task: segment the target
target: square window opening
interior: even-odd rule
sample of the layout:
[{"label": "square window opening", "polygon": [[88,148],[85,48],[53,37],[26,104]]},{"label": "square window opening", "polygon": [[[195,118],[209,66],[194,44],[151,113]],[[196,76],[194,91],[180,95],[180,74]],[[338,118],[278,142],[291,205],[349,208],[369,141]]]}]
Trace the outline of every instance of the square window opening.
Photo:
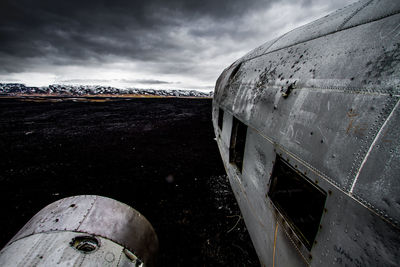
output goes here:
[{"label": "square window opening", "polygon": [[289,224],[308,250],[311,250],[313,244],[317,234],[321,220],[326,200],[326,192],[297,171],[285,161],[281,157],[277,156],[273,170],[268,195],[275,206]]},{"label": "square window opening", "polygon": [[237,119],[238,118],[233,117],[232,126],[231,138],[230,140],[229,159],[230,163],[235,164],[240,172],[242,172],[245,147],[247,130],[247,126]]},{"label": "square window opening", "polygon": [[223,109],[219,108],[218,119],[218,126],[221,131],[222,131],[223,123],[224,116],[224,112]]}]

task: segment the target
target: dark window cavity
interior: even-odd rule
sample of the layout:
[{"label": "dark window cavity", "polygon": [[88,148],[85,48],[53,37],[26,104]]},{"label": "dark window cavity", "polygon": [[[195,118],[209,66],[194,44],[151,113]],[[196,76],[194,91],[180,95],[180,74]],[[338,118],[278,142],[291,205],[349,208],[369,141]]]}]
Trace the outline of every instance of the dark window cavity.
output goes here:
[{"label": "dark window cavity", "polygon": [[221,131],[223,126],[223,121],[224,113],[223,109],[219,108],[218,119],[218,126]]},{"label": "dark window cavity", "polygon": [[324,208],[326,197],[326,193],[319,187],[297,171],[281,158],[277,155],[271,178],[271,182],[268,194],[274,205],[297,234],[307,248],[310,250],[317,234]]},{"label": "dark window cavity", "polygon": [[231,81],[234,80],[235,77],[241,67],[242,63],[240,63],[236,66],[235,67],[234,69],[233,69],[229,78],[229,82],[233,82]]},{"label": "dark window cavity", "polygon": [[235,164],[240,172],[242,172],[243,162],[246,138],[247,130],[247,126],[238,120],[237,118],[233,117],[232,128],[230,143],[229,159],[231,163]]}]

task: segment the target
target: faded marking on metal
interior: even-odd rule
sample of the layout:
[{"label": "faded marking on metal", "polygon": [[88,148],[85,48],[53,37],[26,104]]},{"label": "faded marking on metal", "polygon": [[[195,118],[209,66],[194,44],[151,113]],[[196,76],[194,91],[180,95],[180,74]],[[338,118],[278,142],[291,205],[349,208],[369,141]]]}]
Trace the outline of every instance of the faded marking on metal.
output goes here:
[{"label": "faded marking on metal", "polygon": [[277,220],[276,224],[274,238],[273,253],[273,267],[275,266],[275,262],[276,250],[276,242],[277,238],[278,226],[279,224]]},{"label": "faded marking on metal", "polygon": [[369,125],[365,123],[355,124],[354,123],[356,119],[356,118],[359,114],[357,112],[356,114],[354,110],[350,110],[352,111],[347,112],[347,115],[350,119],[348,126],[346,129],[346,134],[350,134],[352,132],[357,135],[361,136],[365,136],[364,131],[367,130],[368,126]]},{"label": "faded marking on metal", "polygon": [[347,116],[351,118],[354,117],[359,116],[357,115],[359,114],[354,112],[356,111],[352,110],[348,112],[347,115]]},{"label": "faded marking on metal", "polygon": [[294,139],[295,143],[298,143],[296,144],[301,145],[301,143],[298,139],[302,140],[301,139],[303,138],[304,134],[304,133],[301,129],[297,129],[295,134]]},{"label": "faded marking on metal", "polygon": [[367,152],[365,156],[354,179],[350,190],[350,194],[352,194],[355,186],[357,182],[359,176],[370,154],[372,150],[375,146],[377,141],[388,122],[391,118],[394,112],[397,108],[400,102],[400,100],[398,100],[395,106],[392,110],[388,117],[387,117],[385,121],[376,135]]}]

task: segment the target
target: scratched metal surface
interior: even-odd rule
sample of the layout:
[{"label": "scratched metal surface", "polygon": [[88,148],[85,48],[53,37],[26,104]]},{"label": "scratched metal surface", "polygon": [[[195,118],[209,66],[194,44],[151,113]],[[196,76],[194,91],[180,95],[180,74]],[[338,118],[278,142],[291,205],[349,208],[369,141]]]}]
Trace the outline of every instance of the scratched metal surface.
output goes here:
[{"label": "scratched metal surface", "polygon": [[[316,21],[299,28],[254,50],[223,71],[217,82],[214,97],[213,120],[218,144],[234,191],[261,262],[267,266],[313,265],[317,266],[340,265],[372,266],[377,265],[396,266],[399,258],[400,228],[399,136],[400,50],[400,1],[360,1]],[[299,170],[329,193],[316,242],[310,252],[305,248],[266,196],[276,154],[280,154]],[[248,126],[242,175],[228,162],[232,115]],[[222,131],[217,128],[218,107],[224,109],[224,123]]]},{"label": "scratched metal surface", "polygon": [[37,213],[13,238],[6,246],[7,247],[24,238],[41,233],[48,233],[58,231],[68,231],[88,234],[106,238],[130,250],[149,266],[154,265],[155,255],[158,248],[158,241],[154,230],[149,222],[138,212],[125,204],[109,198],[99,196],[87,195],[81,195],[62,199],[47,206]]}]

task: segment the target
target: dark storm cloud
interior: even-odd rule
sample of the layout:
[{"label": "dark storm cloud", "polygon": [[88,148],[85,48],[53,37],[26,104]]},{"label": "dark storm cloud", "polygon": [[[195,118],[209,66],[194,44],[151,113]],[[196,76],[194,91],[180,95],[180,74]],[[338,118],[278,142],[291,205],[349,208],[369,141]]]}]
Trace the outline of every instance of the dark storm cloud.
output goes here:
[{"label": "dark storm cloud", "polygon": [[[147,84],[160,85],[168,83],[160,80],[136,80],[145,77],[171,77],[182,80],[195,77],[200,81],[204,81],[208,84],[213,84],[217,74],[225,67],[226,62],[220,58],[217,66],[216,59],[222,55],[231,55],[229,61],[236,59],[238,52],[243,53],[262,43],[258,40],[267,41],[274,36],[264,36],[279,27],[284,26],[255,19],[258,15],[264,16],[275,2],[282,6],[289,4],[299,5],[299,0],[233,0],[227,1],[205,0],[151,0],[145,1],[127,0],[0,0],[0,74],[10,76],[17,73],[44,73],[66,79],[79,78],[86,75],[75,75],[77,70],[63,70],[56,73],[54,69],[72,66],[96,69],[102,67],[104,73],[117,65],[114,74],[123,72],[137,74],[132,82],[138,84]],[[301,0],[300,5],[311,10],[315,2],[327,2],[329,6],[341,7],[346,0],[333,1],[325,0]],[[92,70],[92,76],[87,79],[98,79]],[[291,17],[286,20],[294,23],[296,19]],[[308,15],[301,13],[300,20]],[[128,79],[120,82],[129,83]],[[140,72],[148,75],[140,76]],[[131,77],[127,75],[115,77]]]},{"label": "dark storm cloud", "polygon": [[[26,63],[33,58],[45,57],[48,63],[57,65],[70,64],[87,64],[101,62],[105,56],[115,56],[145,61],[151,61],[174,60],[174,53],[181,53],[188,49],[196,49],[196,47],[187,47],[170,36],[170,33],[203,17],[216,27],[193,30],[187,34],[202,37],[210,35],[227,34],[234,34],[231,29],[223,28],[224,22],[234,19],[238,20],[250,10],[260,7],[266,8],[272,1],[252,0],[244,1],[240,0],[222,1],[209,0],[199,1],[192,0],[188,1],[178,0],[163,1],[159,0],[145,1],[119,1],[95,0],[83,1],[71,0],[67,1],[23,0],[10,1],[4,0],[0,2],[0,14],[1,18],[0,35],[0,60],[4,67],[1,71],[16,71],[22,68],[21,62]],[[83,63],[88,59],[92,61]]]}]

